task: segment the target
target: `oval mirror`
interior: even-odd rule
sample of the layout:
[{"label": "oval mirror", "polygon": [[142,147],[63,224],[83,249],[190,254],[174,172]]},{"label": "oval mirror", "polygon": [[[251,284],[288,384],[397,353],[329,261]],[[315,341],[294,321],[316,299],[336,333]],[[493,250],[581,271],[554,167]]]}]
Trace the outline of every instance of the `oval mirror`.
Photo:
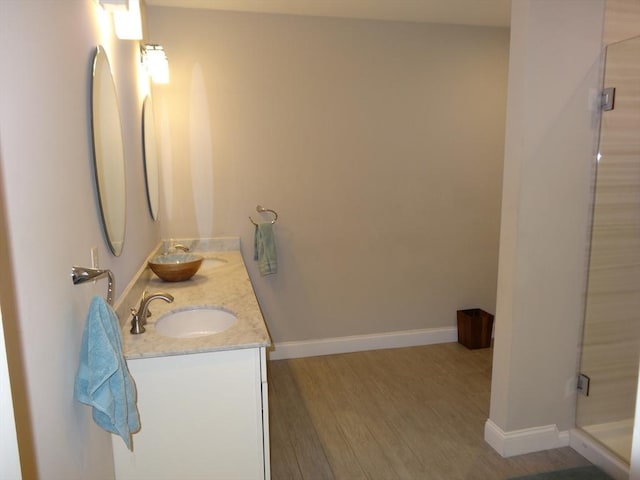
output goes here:
[{"label": "oval mirror", "polygon": [[94,57],[92,77],[92,122],[93,150],[96,185],[100,209],[105,236],[112,253],[116,256],[120,255],[123,247],[125,226],[125,204],[126,200],[125,181],[125,167],[121,125],[116,91],[107,54],[102,46],[98,46]]},{"label": "oval mirror", "polygon": [[143,151],[147,197],[150,214],[153,220],[157,220],[159,198],[158,183],[159,185],[157,150],[157,143],[155,131],[155,123],[152,100],[149,94],[145,99],[143,105],[143,117],[142,121],[143,143]]}]

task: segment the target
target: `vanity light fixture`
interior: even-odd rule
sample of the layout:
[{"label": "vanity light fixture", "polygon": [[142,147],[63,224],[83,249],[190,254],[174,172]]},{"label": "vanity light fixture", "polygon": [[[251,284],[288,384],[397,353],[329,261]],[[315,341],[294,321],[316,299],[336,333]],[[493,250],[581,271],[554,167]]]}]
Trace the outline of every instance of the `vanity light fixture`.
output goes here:
[{"label": "vanity light fixture", "polygon": [[98,2],[102,7],[106,11],[113,13],[115,11],[128,11],[128,0],[99,0]]},{"label": "vanity light fixture", "polygon": [[114,11],[113,14],[116,36],[120,39],[139,40],[143,38],[141,17],[139,0],[128,0],[128,11]]},{"label": "vanity light fixture", "polygon": [[133,40],[139,40],[143,38],[141,17],[139,0],[98,0],[105,11],[112,13],[115,29],[116,36],[120,39]]},{"label": "vanity light fixture", "polygon": [[152,79],[153,83],[160,84],[165,84],[169,83],[169,72],[168,61],[163,48],[161,45],[153,44],[147,44],[142,47],[142,62]]}]

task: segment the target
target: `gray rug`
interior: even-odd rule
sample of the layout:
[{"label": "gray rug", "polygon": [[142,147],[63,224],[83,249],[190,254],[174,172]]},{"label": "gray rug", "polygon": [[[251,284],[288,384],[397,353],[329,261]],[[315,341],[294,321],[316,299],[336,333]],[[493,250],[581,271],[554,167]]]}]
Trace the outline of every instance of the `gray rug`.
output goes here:
[{"label": "gray rug", "polygon": [[610,476],[594,466],[586,466],[548,472],[518,477],[514,477],[509,480],[613,480]]}]

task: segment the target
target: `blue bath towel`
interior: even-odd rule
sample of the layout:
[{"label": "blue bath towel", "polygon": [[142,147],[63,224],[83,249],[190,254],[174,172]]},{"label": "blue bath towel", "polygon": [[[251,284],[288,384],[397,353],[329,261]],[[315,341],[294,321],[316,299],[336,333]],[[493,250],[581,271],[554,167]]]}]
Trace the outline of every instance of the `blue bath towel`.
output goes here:
[{"label": "blue bath towel", "polygon": [[135,385],[128,370],[122,349],[122,342],[118,319],[111,307],[100,297],[96,296],[92,300],[87,317],[81,346],[79,367],[75,379],[74,396],[76,400],[93,407],[93,419],[103,429],[121,436],[128,448],[132,450],[131,434],[140,429],[139,415],[137,410]]},{"label": "blue bath towel", "polygon": [[263,276],[277,273],[277,259],[275,241],[272,223],[261,223],[256,225],[254,239],[254,260],[257,260],[260,273]]}]

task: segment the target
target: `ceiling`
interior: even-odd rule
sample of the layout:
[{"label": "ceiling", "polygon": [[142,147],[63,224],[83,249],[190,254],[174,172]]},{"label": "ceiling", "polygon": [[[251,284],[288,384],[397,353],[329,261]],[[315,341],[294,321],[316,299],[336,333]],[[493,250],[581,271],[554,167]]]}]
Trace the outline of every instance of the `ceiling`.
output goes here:
[{"label": "ceiling", "polygon": [[509,27],[511,0],[144,0],[148,6],[163,6],[249,12],[285,14],[400,21],[456,24],[467,25]]}]

